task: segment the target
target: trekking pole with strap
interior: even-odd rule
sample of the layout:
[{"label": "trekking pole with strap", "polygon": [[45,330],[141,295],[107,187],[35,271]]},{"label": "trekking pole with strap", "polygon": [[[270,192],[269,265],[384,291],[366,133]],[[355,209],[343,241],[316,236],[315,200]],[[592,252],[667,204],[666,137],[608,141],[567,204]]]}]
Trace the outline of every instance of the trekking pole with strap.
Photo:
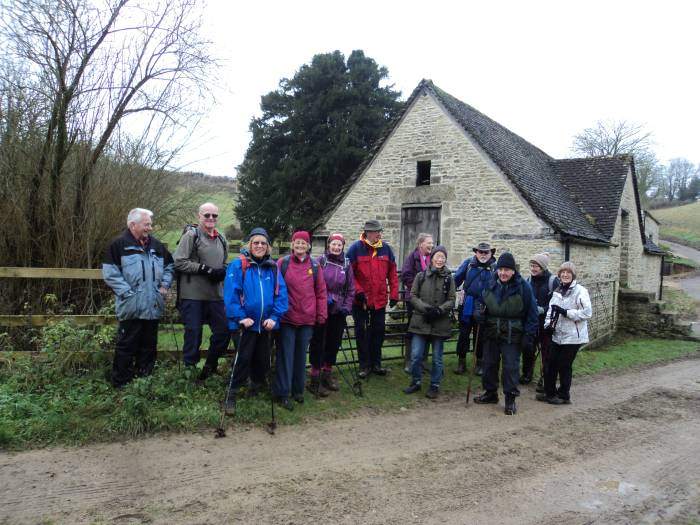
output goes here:
[{"label": "trekking pole with strap", "polygon": [[468,380],[468,384],[466,396],[466,405],[468,406],[470,398],[471,393],[473,376],[477,365],[477,352],[479,341],[481,329],[481,325],[477,324],[476,334],[474,340],[473,361],[472,366],[469,372]]},{"label": "trekking pole with strap", "polygon": [[[179,346],[175,332],[175,330],[172,313],[167,313],[167,317],[169,322],[170,329],[173,340],[176,347],[176,357],[178,364],[178,373],[181,373],[181,367],[182,355],[180,355],[180,351]],[[167,304],[165,312],[167,312]],[[184,346],[183,351],[184,353]]]},{"label": "trekking pole with strap", "polygon": [[273,351],[272,338],[272,334],[270,330],[267,332],[268,346],[270,350],[270,368],[268,374],[269,376],[268,381],[270,392],[270,398],[271,418],[270,422],[266,426],[266,431],[271,435],[275,435],[277,425],[275,417],[274,402],[274,397],[272,388],[273,368],[276,364],[276,345]]},{"label": "trekking pole with strap", "polygon": [[352,346],[352,342],[347,324],[345,326],[345,332],[349,346],[350,356],[350,360],[348,360],[348,356],[341,340],[340,348],[343,354],[343,358],[346,364],[350,366],[348,376],[336,362],[336,367],[343,380],[356,397],[363,397],[362,386],[358,373],[357,364]]},{"label": "trekking pole with strap", "polygon": [[224,399],[223,403],[221,405],[220,418],[219,425],[215,431],[215,438],[222,438],[226,436],[225,428],[224,424],[225,420],[225,409],[229,400],[234,374],[239,354],[238,348],[239,348],[244,328],[242,326],[239,330],[238,344],[236,346],[236,350],[231,368],[230,375]]}]

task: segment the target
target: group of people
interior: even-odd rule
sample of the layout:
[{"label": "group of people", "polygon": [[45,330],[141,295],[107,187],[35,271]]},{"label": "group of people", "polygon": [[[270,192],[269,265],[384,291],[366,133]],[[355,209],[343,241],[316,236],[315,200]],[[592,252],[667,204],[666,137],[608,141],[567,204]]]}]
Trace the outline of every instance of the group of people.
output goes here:
[{"label": "group of people", "polygon": [[[229,261],[227,239],[217,230],[218,206],[207,202],[198,209],[198,223],[186,226],[173,255],[152,235],[152,212],[139,208],[129,211],[126,230],[107,247],[103,267],[104,279],[116,294],[116,313],[119,323],[111,381],[117,389],[138,376],[151,374],[155,362],[158,324],[164,313],[166,296],[173,283],[177,282],[177,303],[184,325],[183,364],[194,367],[199,363],[203,324],[210,326],[209,352],[197,380],[204,381],[217,370],[218,362],[233,336],[236,352],[224,403],[226,412],[232,412],[243,391],[253,397],[270,387],[275,401],[288,410],[304,400],[305,389],[322,398],[340,389],[333,371],[350,314],[353,318],[361,378],[388,374],[382,363],[386,309],[399,303],[399,278],[393,250],[383,239],[380,221],[368,219],[359,238],[346,249],[346,240],[340,232],[329,235],[323,255],[312,258],[309,232],[294,231],[290,254],[273,261],[269,236],[264,228],[253,228],[239,254]],[[571,369],[579,347],[588,341],[587,321],[591,316],[591,305],[587,290],[577,282],[574,263],[564,262],[555,275],[550,274],[548,254],[536,254],[530,259],[530,278],[522,278],[512,254],[504,251],[496,260],[494,248],[484,241],[473,248],[474,255],[463,262],[454,274],[447,266],[447,248],[435,244],[431,235],[422,233],[400,270],[408,321],[406,370],[412,378],[405,394],[420,392],[428,349],[433,356],[427,398],[438,398],[443,371],[443,344],[451,335],[455,312],[459,323],[457,374],[464,374],[471,339],[484,392],[473,399],[478,404],[498,403],[498,376],[501,365],[506,414],[515,414],[519,385],[531,383],[538,348],[544,365],[536,399],[553,404],[570,404]],[[273,344],[275,365],[272,378],[271,357]],[[307,380],[307,352],[310,369]]]}]

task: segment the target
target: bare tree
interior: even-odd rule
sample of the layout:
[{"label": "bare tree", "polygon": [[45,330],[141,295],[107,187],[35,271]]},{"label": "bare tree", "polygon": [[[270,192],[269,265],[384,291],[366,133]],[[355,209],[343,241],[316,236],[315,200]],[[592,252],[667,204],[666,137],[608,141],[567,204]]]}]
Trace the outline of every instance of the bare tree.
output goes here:
[{"label": "bare tree", "polygon": [[[109,181],[109,174],[99,170],[99,163],[108,156],[111,160],[103,167],[114,171],[115,163],[132,163],[132,169],[115,171],[138,173],[131,183],[162,172],[177,152],[188,127],[198,118],[209,96],[208,88],[213,62],[208,53],[208,44],[200,36],[200,20],[195,0],[162,0],[146,3],[127,0],[2,0],[1,44],[9,51],[8,60],[23,70],[23,76],[5,77],[4,87],[15,93],[26,93],[37,99],[43,113],[36,123],[42,137],[31,161],[31,173],[24,208],[36,211],[27,215],[27,230],[32,233],[28,263],[33,265],[52,264],[94,264],[100,246],[85,246],[85,232],[94,229],[90,224],[97,200],[105,191],[97,185]],[[91,254],[66,260],[65,253]]]},{"label": "bare tree", "polygon": [[670,162],[664,173],[664,177],[663,188],[665,196],[670,202],[680,199],[696,175],[696,168],[692,162],[684,158],[673,158]]},{"label": "bare tree", "polygon": [[586,157],[601,156],[612,156],[622,154],[636,155],[642,152],[649,151],[652,145],[652,133],[644,131],[643,126],[622,120],[623,121],[598,121],[594,127],[588,128],[574,137],[572,149],[575,153]]}]

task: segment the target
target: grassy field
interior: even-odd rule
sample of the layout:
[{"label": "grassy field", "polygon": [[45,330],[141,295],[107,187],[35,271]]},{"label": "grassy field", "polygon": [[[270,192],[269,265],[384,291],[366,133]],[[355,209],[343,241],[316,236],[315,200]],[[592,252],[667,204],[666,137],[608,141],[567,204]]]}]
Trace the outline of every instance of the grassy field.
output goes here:
[{"label": "grassy field", "polygon": [[[219,420],[219,406],[226,384],[226,373],[209,378],[205,385],[197,386],[194,382],[195,371],[182,369],[172,362],[160,362],[153,376],[136,380],[121,390],[115,391],[105,380],[105,372],[110,368],[106,356],[90,369],[80,369],[74,373],[61,372],[50,359],[37,359],[25,354],[5,355],[0,365],[0,448],[17,450],[55,445],[78,445],[91,442],[100,442],[165,432],[213,431]],[[341,391],[326,399],[316,400],[307,394],[305,404],[296,406],[294,413],[277,409],[278,422],[283,425],[298,424],[304,421],[345,417],[355,412],[365,410],[377,411],[394,410],[431,402],[419,395],[407,396],[400,390],[410,383],[399,362],[392,362],[392,372],[385,378],[371,378],[363,383],[364,397],[354,397],[346,385],[341,383]],[[580,353],[574,365],[575,376],[581,376],[658,362],[700,352],[700,343],[651,339],[627,339],[617,341],[600,350]],[[236,416],[227,419],[227,425],[263,425],[270,419],[269,397],[265,395],[259,398],[240,400]],[[440,389],[445,396],[463,397],[467,386],[467,377],[451,374],[456,356],[445,356],[446,373]],[[475,378],[474,388],[479,391],[479,380]],[[228,371],[228,365],[221,362],[221,368]]]},{"label": "grassy field", "polygon": [[691,204],[671,208],[657,209],[652,211],[653,216],[661,221],[660,234],[661,238],[677,242],[700,250],[700,202],[696,202]]}]

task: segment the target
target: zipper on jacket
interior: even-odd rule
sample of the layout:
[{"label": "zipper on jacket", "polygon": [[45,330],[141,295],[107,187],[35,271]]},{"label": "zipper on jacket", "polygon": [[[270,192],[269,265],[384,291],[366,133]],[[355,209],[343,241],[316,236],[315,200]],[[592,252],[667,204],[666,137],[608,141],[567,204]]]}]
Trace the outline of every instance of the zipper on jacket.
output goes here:
[{"label": "zipper on jacket", "polygon": [[144,283],[146,282],[145,265],[143,260],[141,260],[142,272],[142,279]]},{"label": "zipper on jacket", "polygon": [[261,307],[259,323],[259,333],[262,333],[262,327],[264,308],[264,298],[262,281],[260,269],[260,268],[259,264],[257,268],[258,274],[260,291],[261,303]]},{"label": "zipper on jacket", "polygon": [[154,285],[156,282],[155,266],[154,261],[152,261],[152,274]]}]

